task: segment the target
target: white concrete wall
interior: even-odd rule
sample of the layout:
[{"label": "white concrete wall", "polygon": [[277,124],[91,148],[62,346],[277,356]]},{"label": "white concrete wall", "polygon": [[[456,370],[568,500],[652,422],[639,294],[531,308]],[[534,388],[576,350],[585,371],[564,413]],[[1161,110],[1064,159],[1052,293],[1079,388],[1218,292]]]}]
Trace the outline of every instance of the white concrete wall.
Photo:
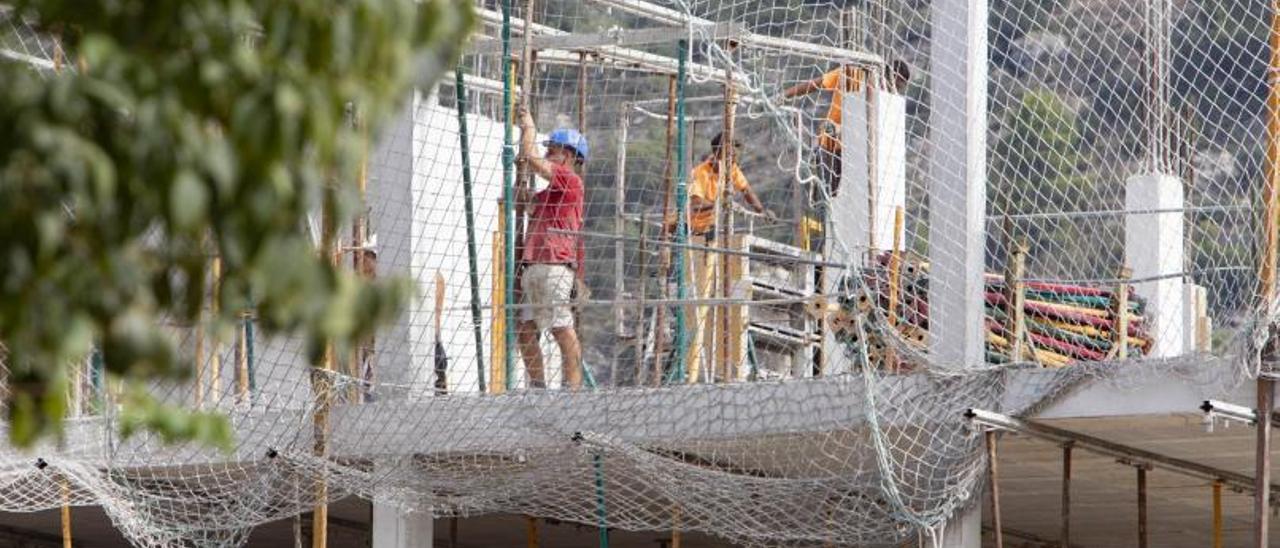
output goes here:
[{"label": "white concrete wall", "polygon": [[832,222],[841,224],[832,230],[849,249],[839,251],[857,260],[867,249],[888,250],[892,248],[894,237],[893,227],[895,210],[900,207],[905,208],[906,194],[906,101],[904,96],[875,89],[865,93],[849,93],[844,95],[842,134],[842,169],[841,195],[832,204]]},{"label": "white concrete wall", "polygon": [[1181,356],[1195,340],[1185,341],[1185,322],[1188,304],[1183,278],[1176,276],[1184,270],[1184,216],[1181,210],[1184,206],[1183,181],[1170,175],[1152,174],[1131,177],[1126,183],[1125,207],[1127,211],[1151,210],[1175,210],[1167,213],[1131,213],[1125,217],[1125,260],[1136,280],[1162,276],[1175,276],[1158,280],[1134,282],[1134,290],[1147,304],[1146,314],[1149,328],[1155,340],[1149,356],[1157,358]]}]

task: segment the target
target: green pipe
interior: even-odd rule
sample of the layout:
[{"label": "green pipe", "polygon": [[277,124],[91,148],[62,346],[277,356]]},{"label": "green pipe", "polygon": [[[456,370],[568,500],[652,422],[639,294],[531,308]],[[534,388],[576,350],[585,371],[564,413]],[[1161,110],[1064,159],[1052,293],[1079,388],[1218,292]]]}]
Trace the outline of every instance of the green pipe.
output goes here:
[{"label": "green pipe", "polygon": [[[685,101],[686,67],[689,45],[687,40],[681,39],[679,43],[679,55],[677,81],[676,124],[677,128],[676,141],[677,174],[676,183],[676,215],[677,223],[674,237],[676,243],[675,266],[678,302],[687,299],[685,255],[679,246],[688,243],[688,229],[686,218],[686,210],[688,198],[686,157],[685,150]],[[682,382],[686,379],[685,360],[688,342],[686,328],[685,306],[675,306],[675,339],[672,374],[676,382]]]},{"label": "green pipe", "polygon": [[101,351],[96,347],[91,351],[90,362],[90,380],[94,398],[94,411],[101,412],[105,406],[103,386],[104,382],[104,363]]},{"label": "green pipe", "polygon": [[581,364],[584,382],[587,388],[594,390],[598,387],[596,380],[592,372],[592,369],[583,361]]},{"label": "green pipe", "polygon": [[604,481],[603,456],[597,452],[592,455],[595,475],[595,481],[597,504],[597,512],[599,535],[599,546],[602,548],[608,548],[609,544],[609,538],[607,524],[607,512]]},{"label": "green pipe", "polygon": [[256,401],[257,393],[255,359],[255,329],[252,314],[246,314],[243,319],[243,327],[244,331],[246,355],[245,354],[246,365],[246,369],[251,400]]},{"label": "green pipe", "polygon": [[514,303],[515,293],[515,226],[516,222],[514,209],[515,193],[514,169],[515,165],[515,151],[513,145],[513,114],[511,106],[512,93],[511,34],[510,16],[512,11],[511,0],[503,0],[501,33],[502,47],[504,141],[502,158],[504,199],[502,213],[505,220],[505,230],[503,235],[504,257],[504,301],[505,305],[504,354],[505,387],[508,391],[514,388],[515,325]]},{"label": "green pipe", "polygon": [[470,302],[473,325],[479,392],[484,394],[487,389],[483,349],[482,320],[479,287],[475,222],[473,206],[473,183],[469,155],[468,131],[466,120],[466,96],[462,69],[455,69],[455,84],[459,130],[460,151],[461,155],[469,267],[471,298]]}]

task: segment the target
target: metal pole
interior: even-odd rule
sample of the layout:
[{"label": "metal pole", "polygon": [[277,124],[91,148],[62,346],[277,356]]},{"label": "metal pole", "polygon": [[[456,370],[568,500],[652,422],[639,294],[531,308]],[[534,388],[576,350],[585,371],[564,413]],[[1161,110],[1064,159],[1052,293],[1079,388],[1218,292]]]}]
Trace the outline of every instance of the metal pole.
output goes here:
[{"label": "metal pole", "polygon": [[[734,174],[737,167],[737,155],[734,147],[737,97],[733,75],[733,64],[727,64],[726,75],[723,133],[721,141],[720,188],[717,234],[720,241],[718,247],[727,251],[733,244],[734,220],[732,199],[733,195]],[[713,382],[729,382],[736,377],[730,370],[737,367],[732,361],[731,347],[735,344],[731,333],[730,306],[714,307],[716,319],[714,332],[718,332],[719,336],[715,338],[716,351],[713,355],[717,366],[711,370]],[[732,282],[729,270],[729,256],[720,255],[715,257],[719,276],[719,294],[721,298],[729,298],[732,293]]]},{"label": "metal pole", "polygon": [[[688,200],[687,177],[687,166],[685,162],[685,108],[684,104],[687,62],[689,43],[683,39],[678,42],[679,55],[677,77],[676,126],[676,156],[677,160],[676,175],[676,219],[675,242],[681,245],[688,243],[688,227],[686,219],[686,209]],[[684,307],[675,307],[675,341],[673,361],[673,374],[675,382],[680,383],[685,380],[685,354],[687,349],[686,316]],[[683,251],[675,254],[677,300],[687,300],[687,289],[685,285],[686,267]]]},{"label": "metal pole", "polygon": [[539,542],[538,521],[536,517],[530,516],[526,516],[526,544],[527,548],[539,548]]},{"label": "metal pole", "polygon": [[996,432],[988,429],[984,434],[988,461],[988,468],[990,479],[991,508],[995,543],[995,548],[1003,548],[1002,521],[999,493]]},{"label": "metal pole", "polygon": [[[1269,544],[1269,524],[1270,510],[1269,506],[1271,475],[1271,429],[1267,424],[1260,423],[1255,427],[1256,441],[1255,465],[1254,528],[1255,547],[1260,548],[1267,548]],[[1262,372],[1256,382],[1258,417],[1268,417],[1274,408],[1274,380],[1263,376]]]},{"label": "metal pole", "polygon": [[1222,481],[1216,481],[1212,484],[1213,502],[1213,511],[1212,522],[1213,526],[1212,537],[1212,548],[1223,548],[1222,533],[1223,524],[1222,513]]},{"label": "metal pole", "polygon": [[63,478],[60,483],[62,499],[62,503],[60,515],[61,529],[61,533],[63,548],[73,548],[72,528],[70,498],[70,486],[67,479]]},{"label": "metal pole", "polygon": [[502,162],[504,199],[502,204],[504,228],[502,245],[505,256],[503,272],[504,290],[503,301],[506,306],[502,312],[503,320],[505,389],[511,390],[514,375],[515,329],[512,305],[515,301],[515,263],[516,259],[515,236],[515,152],[513,142],[513,114],[512,109],[514,68],[512,63],[510,45],[512,0],[503,0],[501,37],[503,44],[503,105],[504,137]]},{"label": "metal pole", "polygon": [[1067,443],[1062,446],[1063,452],[1062,496],[1061,507],[1061,522],[1060,545],[1064,548],[1070,547],[1070,517],[1071,495],[1072,455],[1073,444]]},{"label": "metal pole", "polygon": [[604,478],[604,469],[603,454],[597,453],[592,456],[593,460],[595,475],[595,486],[597,502],[597,516],[600,548],[608,548],[609,544],[608,524]]},{"label": "metal pole", "polygon": [[[619,117],[616,140],[615,197],[615,233],[622,234],[625,230],[626,169],[627,153],[628,117],[629,105],[623,105]],[[623,240],[619,240],[614,242],[615,268],[615,299],[622,301],[626,286],[625,251]],[[618,336],[623,336],[625,331],[625,308],[620,303],[615,309],[615,329]],[[610,380],[615,386],[619,384],[616,376],[617,358],[610,363],[611,372]],[[638,337],[641,330],[639,326],[643,324],[643,314],[637,320],[637,326],[633,334]],[[641,276],[637,282],[642,288],[645,280]],[[585,52],[583,62],[583,73],[581,77],[585,79]],[[585,105],[585,99],[581,99],[580,107]],[[639,228],[643,232],[645,228],[643,222]],[[642,250],[640,258],[643,262],[644,256]]]},{"label": "metal pole", "polygon": [[[666,247],[668,235],[666,223],[672,208],[673,160],[676,127],[677,77],[671,76],[668,81],[668,101],[664,174],[663,204],[662,215],[663,228],[660,240],[664,247],[661,253],[658,275],[661,299],[669,299],[669,292],[667,284],[670,268],[671,249]],[[654,362],[652,384],[657,387],[661,382],[663,373],[663,362],[665,339],[665,306],[660,306],[655,309],[654,336]],[[643,361],[643,351],[639,358]]]},{"label": "metal pole", "polygon": [[1138,515],[1138,544],[1139,548],[1148,548],[1147,509],[1147,468],[1144,464],[1136,467],[1137,473],[1137,493]]},{"label": "metal pole", "polygon": [[[582,50],[579,55],[578,94],[578,102],[577,106],[578,116],[577,122],[579,131],[585,132],[586,126],[586,104],[587,82],[587,52]],[[624,116],[627,110],[625,107],[623,110]]]},{"label": "metal pole", "polygon": [[470,291],[470,302],[476,358],[479,391],[484,394],[487,390],[483,348],[482,321],[479,280],[473,195],[473,182],[469,154],[469,137],[467,123],[467,108],[463,72],[458,68],[455,72],[455,86],[459,132],[459,140],[462,169],[465,215],[467,231],[468,258]]},{"label": "metal pole", "polygon": [[[326,341],[321,364],[311,369],[311,387],[315,405],[313,413],[313,455],[323,461],[327,461],[329,422],[329,414],[332,403],[332,382],[331,375],[335,368],[335,349],[332,341]],[[327,548],[328,505],[327,500],[329,493],[325,468],[321,468],[320,475],[315,479],[314,490],[314,505],[312,531],[312,548]],[[338,264],[338,254],[335,250],[336,221],[330,214],[332,201],[336,199],[336,189],[327,189],[324,198],[327,206],[323,208],[322,225],[321,255],[335,270]]]},{"label": "metal pole", "polygon": [[[1267,99],[1267,159],[1263,190],[1265,213],[1263,228],[1265,243],[1259,274],[1261,302],[1264,310],[1269,310],[1275,298],[1278,237],[1280,239],[1280,1],[1272,0],[1272,16],[1270,41],[1270,58],[1267,76],[1269,91]],[[1266,548],[1269,541],[1269,519],[1271,439],[1271,429],[1260,423],[1256,430],[1256,460],[1254,512],[1254,535],[1256,548]],[[1257,418],[1269,417],[1274,409],[1274,381],[1269,376],[1269,363],[1274,356],[1276,333],[1270,332],[1267,347],[1270,352],[1264,350],[1257,383]]]}]

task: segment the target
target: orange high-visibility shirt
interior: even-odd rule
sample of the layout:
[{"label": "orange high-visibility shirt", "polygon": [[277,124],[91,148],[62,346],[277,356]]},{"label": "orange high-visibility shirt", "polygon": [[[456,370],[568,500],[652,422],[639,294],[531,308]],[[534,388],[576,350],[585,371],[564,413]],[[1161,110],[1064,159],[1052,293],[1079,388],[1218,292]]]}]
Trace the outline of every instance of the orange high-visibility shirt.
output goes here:
[{"label": "orange high-visibility shirt", "polygon": [[[827,116],[827,124],[819,135],[819,144],[822,148],[833,151],[840,151],[840,130],[842,119],[843,92],[854,92],[862,90],[863,71],[859,69],[855,70],[853,75],[846,75],[844,67],[839,67],[824,74],[819,83],[819,89],[832,91],[831,102]],[[844,79],[844,86],[840,84]]]},{"label": "orange high-visibility shirt", "polygon": [[[718,160],[711,158],[696,166],[692,172],[690,178],[689,192],[690,200],[695,196],[709,202],[713,202],[719,199],[719,185]],[[692,212],[690,218],[690,232],[694,234],[706,233],[716,222],[713,209],[698,212]],[[735,191],[742,192],[750,187],[749,183],[736,163],[733,168],[732,181]]]}]

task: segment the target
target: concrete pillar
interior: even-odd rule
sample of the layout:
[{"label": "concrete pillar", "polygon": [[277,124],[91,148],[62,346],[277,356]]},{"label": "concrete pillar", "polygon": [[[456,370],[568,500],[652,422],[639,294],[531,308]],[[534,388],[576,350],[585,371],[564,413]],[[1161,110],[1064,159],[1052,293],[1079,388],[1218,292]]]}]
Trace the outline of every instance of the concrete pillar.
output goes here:
[{"label": "concrete pillar", "polygon": [[929,230],[930,280],[929,287],[929,336],[931,356],[937,366],[957,368],[981,364],[984,359],[984,285],[987,100],[987,0],[936,0],[932,5],[931,77],[930,223]]},{"label": "concrete pillar", "polygon": [[979,504],[975,504],[970,507],[959,512],[948,521],[939,548],[981,548],[981,519],[982,509]]},{"label": "concrete pillar", "polygon": [[904,96],[873,88],[861,93],[844,94],[842,133],[841,140],[848,145],[842,148],[842,194],[833,201],[831,219],[833,232],[849,249],[836,249],[838,255],[848,254],[852,257],[841,257],[841,261],[856,260],[869,249],[885,251],[892,249],[893,239],[894,210],[906,205],[906,101]]},{"label": "concrete pillar", "polygon": [[1146,301],[1146,318],[1155,341],[1149,357],[1163,358],[1182,355],[1195,340],[1186,341],[1187,294],[1182,277],[1176,276],[1184,270],[1184,187],[1181,180],[1171,175],[1151,174],[1131,177],[1126,183],[1125,207],[1129,211],[1170,211],[1166,213],[1131,213],[1125,217],[1125,262],[1132,270],[1134,279],[1172,276],[1154,281],[1139,281],[1134,284],[1135,293]]},{"label": "concrete pillar", "polygon": [[[841,192],[829,203],[828,229],[833,237],[827,239],[825,255],[830,261],[855,266],[861,265],[869,249],[888,250],[892,248],[894,236],[893,225],[895,208],[906,206],[906,102],[904,96],[882,90],[872,89],[864,92],[844,94],[841,130],[842,153]],[[824,346],[827,350],[826,369],[829,374],[847,373],[853,365],[844,353],[830,350],[840,348],[832,334],[828,334]],[[838,275],[827,275],[825,291],[834,291],[841,280]]]},{"label": "concrete pillar", "polygon": [[[931,75],[931,116],[929,253],[930,257],[929,294],[929,332],[930,354],[935,367],[964,368],[984,362],[984,288],[987,102],[987,0],[935,0],[932,6]],[[949,521],[941,545],[947,548],[981,548],[981,498]]]},{"label": "concrete pillar", "polygon": [[431,548],[433,544],[433,516],[429,510],[408,512],[392,504],[380,504],[375,500],[373,505],[372,548]]},{"label": "concrete pillar", "polygon": [[375,475],[379,476],[381,484],[375,491],[372,503],[372,548],[431,548],[433,540],[433,527],[434,519],[430,506],[425,504],[412,508],[406,508],[403,499],[391,496],[398,482],[396,476],[412,469],[410,460],[375,460]]}]

